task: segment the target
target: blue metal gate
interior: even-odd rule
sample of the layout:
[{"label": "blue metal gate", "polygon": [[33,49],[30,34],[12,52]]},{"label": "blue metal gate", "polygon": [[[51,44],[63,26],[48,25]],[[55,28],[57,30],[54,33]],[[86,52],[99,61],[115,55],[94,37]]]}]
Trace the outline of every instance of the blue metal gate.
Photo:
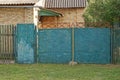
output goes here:
[{"label": "blue metal gate", "polygon": [[110,47],[111,49],[110,40],[110,29],[108,28],[77,28],[79,29],[75,29],[75,61],[81,63],[99,63],[104,64],[108,63],[106,64],[110,63],[111,56],[110,53]]},{"label": "blue metal gate", "polygon": [[[76,62],[81,63],[96,63],[105,64],[109,64],[111,60],[111,50],[110,39],[111,41],[110,33],[110,29],[108,28],[75,28],[74,30],[75,34],[73,36],[72,33],[72,29],[40,29],[38,33],[38,58],[39,62],[44,63],[67,63],[74,59]],[[71,43],[75,43],[73,47],[73,44]],[[74,52],[74,56],[73,54],[72,52]],[[71,48],[75,48],[73,49]],[[75,39],[72,39],[73,38]],[[72,51],[73,50],[75,51]]]},{"label": "blue metal gate", "polygon": [[39,40],[38,45],[38,58],[39,62],[44,63],[68,63],[71,59],[71,29],[40,29],[38,33],[38,42]]},{"label": "blue metal gate", "polygon": [[17,52],[16,59],[18,63],[34,63],[35,61],[35,57],[34,59],[35,55],[35,52],[34,54],[35,50],[35,28],[34,24],[18,24],[17,27],[17,32],[16,30],[17,35],[16,36],[17,40],[15,41],[17,42],[16,47],[17,51],[16,49]]}]

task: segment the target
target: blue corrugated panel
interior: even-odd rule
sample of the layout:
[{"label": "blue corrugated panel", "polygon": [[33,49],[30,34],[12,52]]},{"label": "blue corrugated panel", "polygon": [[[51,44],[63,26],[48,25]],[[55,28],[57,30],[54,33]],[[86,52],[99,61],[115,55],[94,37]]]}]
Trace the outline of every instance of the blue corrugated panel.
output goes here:
[{"label": "blue corrugated panel", "polygon": [[110,63],[110,29],[106,28],[81,28],[79,29],[75,29],[75,61],[81,63],[97,63],[106,64]]},{"label": "blue corrugated panel", "polygon": [[39,30],[39,37],[38,41],[39,39],[38,47],[39,45],[38,52],[39,57],[39,62],[44,63],[69,63],[67,62],[71,61],[71,29],[44,29],[46,30],[42,29],[44,30]]},{"label": "blue corrugated panel", "polygon": [[34,37],[35,32],[34,34],[34,28],[35,28],[34,24],[18,24],[17,27],[17,62],[20,63],[34,63],[34,49],[35,45],[34,47],[35,39],[35,35]]}]

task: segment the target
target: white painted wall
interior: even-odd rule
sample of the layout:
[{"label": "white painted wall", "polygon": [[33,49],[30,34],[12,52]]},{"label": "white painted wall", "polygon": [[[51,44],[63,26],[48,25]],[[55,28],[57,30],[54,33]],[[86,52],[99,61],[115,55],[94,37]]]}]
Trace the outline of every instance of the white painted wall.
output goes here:
[{"label": "white painted wall", "polygon": [[35,7],[33,10],[33,13],[34,23],[36,27],[38,24],[38,10],[40,9]]},{"label": "white painted wall", "polygon": [[38,23],[38,10],[39,12],[40,8],[44,8],[45,2],[45,0],[39,0],[39,2],[37,2],[34,6],[34,10],[33,8],[34,12],[34,23],[37,27]]}]

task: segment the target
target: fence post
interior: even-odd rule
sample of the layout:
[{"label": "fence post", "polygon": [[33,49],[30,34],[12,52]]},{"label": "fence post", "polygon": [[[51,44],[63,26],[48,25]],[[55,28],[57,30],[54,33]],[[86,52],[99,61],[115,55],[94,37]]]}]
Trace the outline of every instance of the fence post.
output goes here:
[{"label": "fence post", "polygon": [[114,29],[112,28],[114,27],[110,28],[110,50],[111,48],[110,53],[110,57],[111,55],[110,59],[110,63],[114,64],[113,63],[113,48],[114,44],[113,46],[114,36],[114,32],[113,34],[114,30],[113,32]]},{"label": "fence post", "polygon": [[74,43],[74,28],[72,28],[72,62],[74,62],[74,46],[75,48]]},{"label": "fence post", "polygon": [[117,63],[120,64],[120,46],[119,48],[118,54],[118,58],[117,61],[118,59]]},{"label": "fence post", "polygon": [[38,63],[39,62],[38,57],[39,56],[38,53],[38,46],[39,48],[38,43],[39,43],[38,36],[38,27],[36,25],[36,62]]}]

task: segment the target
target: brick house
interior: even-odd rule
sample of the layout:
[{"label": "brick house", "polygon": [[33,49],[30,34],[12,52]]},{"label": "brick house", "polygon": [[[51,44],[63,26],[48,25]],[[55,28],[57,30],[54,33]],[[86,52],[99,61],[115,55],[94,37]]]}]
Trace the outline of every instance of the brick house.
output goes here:
[{"label": "brick house", "polygon": [[0,0],[0,24],[3,24],[1,25],[6,24],[7,25],[12,24],[16,25],[18,23],[34,23],[35,19],[35,15],[34,17],[35,12],[34,8],[33,8],[35,3],[39,1],[37,0]]},{"label": "brick house", "polygon": [[85,8],[87,4],[87,0],[41,0],[37,3],[36,2],[36,6],[39,6],[40,3],[40,6],[42,1],[43,1],[44,5],[42,7],[45,9],[41,9],[38,14],[39,14],[39,28],[61,28],[65,27],[63,28],[74,27],[84,27],[84,19],[82,15],[83,15]]},{"label": "brick house", "polygon": [[[70,27],[84,27],[84,20],[82,16],[83,13],[86,6],[86,0],[0,0],[0,24],[8,24],[6,25],[12,24],[17,25],[15,24],[22,23],[33,23],[41,28],[50,28],[65,27],[63,28]],[[41,7],[43,8],[40,8]]]}]

